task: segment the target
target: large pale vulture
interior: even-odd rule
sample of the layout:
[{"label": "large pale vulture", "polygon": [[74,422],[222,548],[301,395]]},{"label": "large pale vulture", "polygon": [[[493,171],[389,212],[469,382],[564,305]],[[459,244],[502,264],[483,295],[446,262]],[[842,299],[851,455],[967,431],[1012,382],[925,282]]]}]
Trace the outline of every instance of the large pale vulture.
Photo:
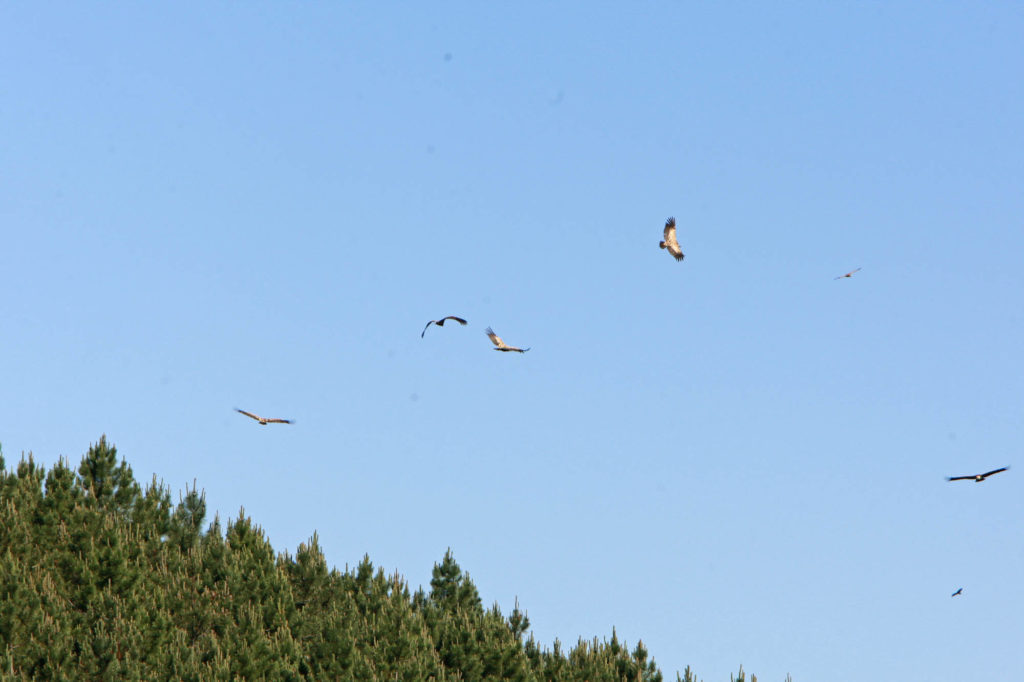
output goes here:
[{"label": "large pale vulture", "polygon": [[665,223],[663,239],[659,244],[660,249],[667,249],[670,254],[678,261],[682,261],[685,257],[679,245],[676,235],[676,225],[674,217],[669,217]]},{"label": "large pale vulture", "polygon": [[505,352],[516,352],[523,353],[531,349],[527,348],[524,349],[507,345],[500,337],[496,335],[489,326],[485,331],[485,332],[495,346],[494,350]]},{"label": "large pale vulture", "polygon": [[421,338],[423,338],[427,329],[431,324],[435,324],[438,326],[443,326],[446,320],[452,320],[457,322],[463,326],[467,325],[467,320],[454,316],[448,316],[437,320],[430,320],[424,328],[423,332],[421,332]]},{"label": "large pale vulture", "polygon": [[260,425],[266,425],[272,423],[292,424],[293,420],[274,418],[265,418],[255,414],[236,408],[235,409],[236,411],[259,422]]}]

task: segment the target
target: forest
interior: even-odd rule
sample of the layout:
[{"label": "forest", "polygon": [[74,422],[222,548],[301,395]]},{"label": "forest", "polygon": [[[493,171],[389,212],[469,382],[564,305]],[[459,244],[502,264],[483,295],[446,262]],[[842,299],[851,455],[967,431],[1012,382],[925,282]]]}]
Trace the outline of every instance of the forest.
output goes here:
[{"label": "forest", "polygon": [[[429,588],[412,590],[400,574],[387,575],[365,556],[353,569],[330,568],[314,534],[293,553],[275,552],[260,528],[243,510],[223,527],[217,515],[207,525],[205,496],[193,486],[173,504],[170,490],[154,479],[143,488],[134,478],[131,468],[104,436],[85,453],[76,471],[62,459],[49,470],[36,464],[30,454],[9,471],[0,452],[0,674],[6,679],[225,680],[229,679],[318,680],[565,680],[661,682],[663,675],[641,642],[631,649],[612,631],[610,638],[580,639],[568,650],[556,639],[549,647],[537,643],[529,632],[530,622],[517,603],[507,617],[497,606],[484,608],[478,590],[448,551],[434,567]],[[688,667],[675,680],[697,682]],[[748,679],[741,666],[735,681]]]}]

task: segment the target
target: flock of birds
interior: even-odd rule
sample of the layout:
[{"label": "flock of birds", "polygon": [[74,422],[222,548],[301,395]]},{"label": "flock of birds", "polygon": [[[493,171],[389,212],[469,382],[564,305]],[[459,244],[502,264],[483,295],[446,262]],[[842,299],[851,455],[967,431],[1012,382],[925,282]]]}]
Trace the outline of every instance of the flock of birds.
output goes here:
[{"label": "flock of birds", "polygon": [[[685,255],[682,251],[676,236],[676,222],[674,217],[669,217],[666,221],[663,232],[663,239],[659,243],[660,248],[666,250],[678,262],[684,261]],[[488,326],[484,331],[495,347],[494,351],[525,353],[531,348],[521,348],[508,345]],[[947,477],[947,481],[972,480],[979,483],[984,481],[992,475],[1006,471],[1010,467],[1002,467],[981,474]],[[292,424],[294,420],[275,418],[266,418],[247,411],[235,408],[240,413],[256,421],[261,425],[281,423],[286,424]],[[421,339],[432,324],[442,328],[446,321],[453,321],[464,327],[468,324],[467,320],[453,315],[449,315],[436,320],[430,320],[425,326],[421,334]],[[858,267],[833,279],[837,280],[851,277],[863,268]],[[962,587],[953,592],[952,597],[962,595],[963,591]]]}]

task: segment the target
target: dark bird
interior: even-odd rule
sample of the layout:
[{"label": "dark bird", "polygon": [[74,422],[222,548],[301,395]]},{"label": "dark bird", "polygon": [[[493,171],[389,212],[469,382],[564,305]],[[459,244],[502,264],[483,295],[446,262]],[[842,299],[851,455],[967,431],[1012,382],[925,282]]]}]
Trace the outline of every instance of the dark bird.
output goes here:
[{"label": "dark bird", "polygon": [[963,476],[951,477],[947,477],[947,481],[968,480],[973,480],[976,482],[981,482],[990,476],[1007,470],[1010,467],[1003,467],[982,474]]},{"label": "dark bird", "polygon": [[454,316],[448,316],[438,320],[430,320],[424,328],[423,332],[421,332],[421,338],[423,338],[427,329],[431,324],[435,324],[440,327],[444,325],[445,321],[449,320],[453,320],[457,322],[463,326],[467,325],[467,320]]},{"label": "dark bird", "polygon": [[963,588],[961,587],[951,595],[951,597],[955,597],[962,594]]},{"label": "dark bird", "polygon": [[497,347],[493,350],[505,352],[516,352],[523,353],[531,349],[527,348],[524,349],[507,345],[500,337],[496,335],[489,326],[485,331],[485,332],[492,342]]},{"label": "dark bird", "polygon": [[674,217],[669,217],[665,223],[663,240],[659,244],[660,249],[667,249],[670,254],[678,261],[682,261],[685,256],[682,252],[676,237],[676,225]]},{"label": "dark bird", "polygon": [[274,418],[265,418],[249,412],[236,408],[234,410],[259,422],[260,425],[266,425],[270,423],[277,423],[292,424],[293,420]]},{"label": "dark bird", "polygon": [[856,273],[863,269],[859,267],[843,275],[833,278],[836,280],[844,278],[850,278]]}]

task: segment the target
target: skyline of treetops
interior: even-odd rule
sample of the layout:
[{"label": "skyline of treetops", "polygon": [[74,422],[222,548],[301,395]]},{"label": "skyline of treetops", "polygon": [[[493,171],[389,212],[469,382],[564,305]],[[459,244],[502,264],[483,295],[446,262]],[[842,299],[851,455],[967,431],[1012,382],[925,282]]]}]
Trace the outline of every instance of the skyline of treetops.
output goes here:
[{"label": "skyline of treetops", "polygon": [[[155,477],[143,487],[103,435],[87,452],[74,471],[63,458],[48,470],[27,454],[9,471],[0,448],[0,674],[13,678],[232,679],[241,678],[372,680],[664,680],[663,674],[640,640],[631,650],[613,629],[610,638],[580,638],[568,649],[557,638],[549,647],[534,640],[527,614],[517,602],[507,616],[496,603],[486,610],[476,586],[448,549],[433,569],[429,589],[412,589],[398,572],[388,575],[366,556],[354,568],[329,568],[316,532],[293,553],[274,551],[262,530],[243,510],[223,525],[218,515],[206,526],[206,497],[193,483],[173,505],[170,490]],[[675,679],[692,682],[698,679],[688,667]]]}]

